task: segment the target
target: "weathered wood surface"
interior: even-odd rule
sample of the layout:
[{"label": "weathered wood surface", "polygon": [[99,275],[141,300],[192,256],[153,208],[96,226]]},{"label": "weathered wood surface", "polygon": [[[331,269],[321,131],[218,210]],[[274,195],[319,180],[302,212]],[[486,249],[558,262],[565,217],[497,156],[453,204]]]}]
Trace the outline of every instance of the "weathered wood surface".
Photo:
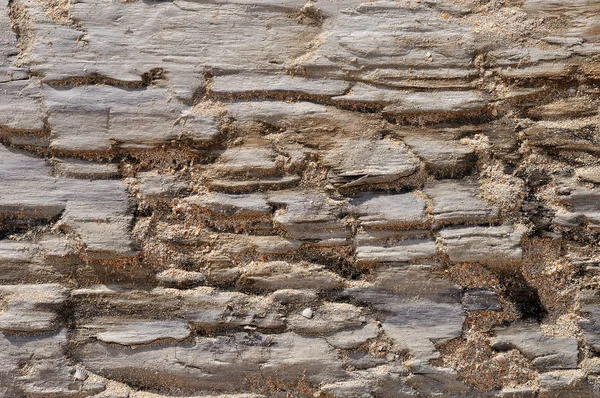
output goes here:
[{"label": "weathered wood surface", "polygon": [[0,9],[0,397],[238,397],[593,397],[600,392],[600,115],[600,3],[593,0],[404,0],[400,1],[260,0],[9,0]]}]

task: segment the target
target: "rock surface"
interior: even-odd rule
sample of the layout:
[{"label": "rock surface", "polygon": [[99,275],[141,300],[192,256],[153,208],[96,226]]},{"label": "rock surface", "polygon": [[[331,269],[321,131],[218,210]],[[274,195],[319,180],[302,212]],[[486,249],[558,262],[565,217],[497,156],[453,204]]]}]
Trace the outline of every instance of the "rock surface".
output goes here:
[{"label": "rock surface", "polygon": [[444,0],[369,1],[363,0],[207,0],[203,1],[11,0],[0,6],[0,244],[0,398],[331,397],[593,397],[600,391],[600,112],[600,7],[595,1],[515,0],[508,1]]}]

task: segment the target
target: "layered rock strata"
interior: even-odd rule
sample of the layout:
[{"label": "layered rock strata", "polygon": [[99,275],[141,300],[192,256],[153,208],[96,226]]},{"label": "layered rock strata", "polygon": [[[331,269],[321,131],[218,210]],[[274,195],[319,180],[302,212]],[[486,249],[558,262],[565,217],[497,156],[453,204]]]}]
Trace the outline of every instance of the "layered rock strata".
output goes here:
[{"label": "layered rock strata", "polygon": [[463,0],[343,1],[201,0],[9,0],[2,5],[0,15],[0,311],[0,397],[146,398],[153,397],[591,397],[600,395],[600,97],[600,4],[590,0]]}]

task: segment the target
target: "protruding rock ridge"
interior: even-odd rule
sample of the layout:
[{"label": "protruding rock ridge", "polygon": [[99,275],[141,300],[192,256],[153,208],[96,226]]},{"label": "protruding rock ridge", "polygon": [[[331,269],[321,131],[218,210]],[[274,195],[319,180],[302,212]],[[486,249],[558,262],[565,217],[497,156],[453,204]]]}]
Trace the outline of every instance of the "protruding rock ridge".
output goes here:
[{"label": "protruding rock ridge", "polygon": [[137,398],[196,397],[260,398],[283,397],[359,398],[424,397],[594,397],[600,389],[600,252],[600,113],[600,6],[592,1],[518,0],[504,1],[226,0],[122,1],[100,0],[10,0],[0,8],[0,398]]},{"label": "protruding rock ridge", "polygon": [[47,223],[56,223],[56,227],[68,232],[72,232],[77,240],[83,245],[86,256],[95,257],[108,257],[130,256],[134,254],[134,249],[129,232],[133,218],[130,209],[130,204],[125,185],[120,181],[96,181],[65,178],[51,175],[51,168],[49,162],[4,148],[0,148],[2,169],[0,175],[5,185],[5,190],[0,200],[0,209],[3,226],[19,228]]}]

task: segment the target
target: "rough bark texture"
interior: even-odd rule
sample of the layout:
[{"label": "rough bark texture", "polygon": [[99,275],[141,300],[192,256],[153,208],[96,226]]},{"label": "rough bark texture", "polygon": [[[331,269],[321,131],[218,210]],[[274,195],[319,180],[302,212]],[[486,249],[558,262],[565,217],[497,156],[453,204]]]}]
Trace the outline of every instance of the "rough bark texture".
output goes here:
[{"label": "rough bark texture", "polygon": [[135,398],[172,396],[285,397],[591,397],[600,395],[600,123],[600,3],[595,0],[415,0],[388,1],[340,0],[3,0],[0,21],[0,398],[55,397]]}]

